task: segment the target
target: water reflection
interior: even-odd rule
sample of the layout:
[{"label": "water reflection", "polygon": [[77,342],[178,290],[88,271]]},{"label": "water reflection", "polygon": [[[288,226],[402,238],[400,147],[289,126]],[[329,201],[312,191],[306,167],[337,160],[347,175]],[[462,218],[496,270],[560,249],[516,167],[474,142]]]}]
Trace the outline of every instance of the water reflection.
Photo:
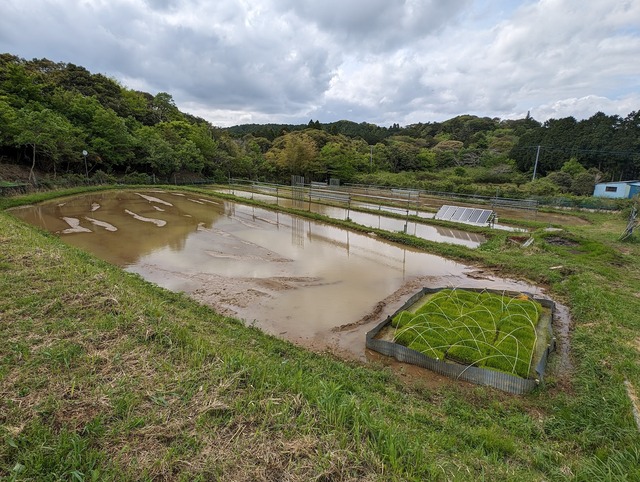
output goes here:
[{"label": "water reflection", "polygon": [[[379,214],[366,213],[328,205],[284,198],[279,199],[275,196],[237,190],[220,190],[220,192],[228,192],[240,197],[249,198],[286,207],[291,207],[320,214],[336,219],[344,219],[348,218],[352,221],[363,226],[395,232],[403,232],[427,240],[462,245],[474,248],[486,241],[486,237],[480,234],[456,229],[446,228],[442,229],[438,227],[386,216],[385,213],[390,213],[406,215],[408,210],[397,208],[370,204],[359,202],[353,202],[352,205],[373,210],[378,210]],[[434,217],[431,213],[418,212],[420,216],[425,218]],[[416,215],[416,211],[410,211],[409,214]]]}]

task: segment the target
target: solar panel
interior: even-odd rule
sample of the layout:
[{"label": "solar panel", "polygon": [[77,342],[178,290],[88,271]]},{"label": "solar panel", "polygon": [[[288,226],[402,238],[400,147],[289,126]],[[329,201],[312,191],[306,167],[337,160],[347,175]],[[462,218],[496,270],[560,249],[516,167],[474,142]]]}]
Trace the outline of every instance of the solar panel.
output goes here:
[{"label": "solar panel", "polygon": [[449,209],[449,206],[445,205],[443,205],[434,216],[435,219],[443,219],[444,216],[446,211]]},{"label": "solar panel", "polygon": [[483,210],[481,215],[477,222],[477,224],[483,224],[487,223],[488,220],[492,213],[492,211],[488,210]]},{"label": "solar panel", "polygon": [[446,214],[446,219],[449,219],[454,215],[457,208],[456,206],[448,206],[448,208]]},{"label": "solar panel", "polygon": [[443,205],[439,210],[434,217],[436,218],[434,219],[439,219],[448,220],[455,211],[455,206]]},{"label": "solar panel", "polygon": [[476,210],[472,208],[465,208],[459,220],[462,222],[468,222],[469,219],[473,214]]},{"label": "solar panel", "polygon": [[465,218],[467,210],[467,208],[463,207],[459,207],[456,213],[456,215],[457,221],[461,221]]},{"label": "solar panel", "polygon": [[482,209],[448,205],[442,205],[434,217],[436,219],[476,224],[486,224],[494,211]]},{"label": "solar panel", "polygon": [[470,223],[477,223],[478,219],[479,219],[481,214],[483,210],[479,209],[475,209],[473,213],[469,220]]}]

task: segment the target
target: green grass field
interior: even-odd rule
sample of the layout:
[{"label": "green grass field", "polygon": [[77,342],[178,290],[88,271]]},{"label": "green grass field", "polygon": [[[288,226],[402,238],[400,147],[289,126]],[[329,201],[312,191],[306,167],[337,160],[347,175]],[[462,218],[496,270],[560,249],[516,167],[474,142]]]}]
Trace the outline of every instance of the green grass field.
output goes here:
[{"label": "green grass field", "polygon": [[[171,293],[63,243],[57,237],[33,228],[0,211],[0,480],[333,480],[374,481],[435,480],[548,481],[640,480],[640,437],[629,394],[640,395],[640,242],[618,242],[627,220],[622,215],[606,213],[582,213],[590,224],[568,228],[559,234],[575,241],[570,246],[546,242],[545,224],[533,225],[535,242],[526,250],[506,240],[508,233],[486,232],[491,239],[477,250],[426,242],[404,235],[365,228],[385,237],[472,264],[494,274],[524,279],[544,286],[551,297],[569,307],[572,321],[567,341],[560,332],[560,353],[568,349],[568,359],[552,356],[544,384],[527,396],[513,396],[485,387],[454,383],[431,384],[403,377],[378,363],[345,362],[328,355],[312,353],[216,313],[185,296]],[[0,208],[31,203],[80,190],[0,199]]]}]

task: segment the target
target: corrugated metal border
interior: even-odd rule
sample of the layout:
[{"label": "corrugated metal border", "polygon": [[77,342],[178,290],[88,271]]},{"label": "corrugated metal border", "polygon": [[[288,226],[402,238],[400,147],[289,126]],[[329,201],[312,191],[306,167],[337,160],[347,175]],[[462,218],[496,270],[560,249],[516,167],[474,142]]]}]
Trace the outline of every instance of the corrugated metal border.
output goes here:
[{"label": "corrugated metal border", "polygon": [[[366,334],[366,347],[387,356],[390,356],[401,362],[408,363],[423,367],[445,376],[474,383],[493,387],[509,393],[521,395],[530,392],[542,381],[549,354],[555,349],[555,340],[552,335],[551,322],[548,328],[550,341],[535,369],[538,377],[534,379],[528,378],[527,379],[501,372],[472,366],[466,366],[429,357],[419,352],[393,342],[375,338],[382,329],[389,324],[398,313],[408,308],[425,295],[452,288],[424,288],[409,298],[401,308]],[[455,289],[477,292],[485,292],[516,297],[521,292],[476,288],[466,288],[456,287]],[[525,294],[545,307],[550,309],[552,314],[552,322],[555,311],[555,304],[552,300],[537,298],[528,293]]]}]

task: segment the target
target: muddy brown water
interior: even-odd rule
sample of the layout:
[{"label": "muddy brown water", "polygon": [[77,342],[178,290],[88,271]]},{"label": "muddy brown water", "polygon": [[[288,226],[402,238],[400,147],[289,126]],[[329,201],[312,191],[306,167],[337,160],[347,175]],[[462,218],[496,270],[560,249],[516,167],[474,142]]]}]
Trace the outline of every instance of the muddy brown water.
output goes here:
[{"label": "muddy brown water", "polygon": [[373,236],[354,232],[299,217],[218,199],[170,191],[144,190],[93,193],[13,210],[15,216],[58,235],[67,242],[170,290],[181,291],[225,315],[242,319],[266,332],[318,351],[329,351],[348,359],[377,360],[381,358],[365,350],[365,333],[394,312],[413,294],[424,286],[475,287],[524,291],[543,297],[542,289],[520,282],[483,275],[473,268],[447,259],[381,240]]}]

